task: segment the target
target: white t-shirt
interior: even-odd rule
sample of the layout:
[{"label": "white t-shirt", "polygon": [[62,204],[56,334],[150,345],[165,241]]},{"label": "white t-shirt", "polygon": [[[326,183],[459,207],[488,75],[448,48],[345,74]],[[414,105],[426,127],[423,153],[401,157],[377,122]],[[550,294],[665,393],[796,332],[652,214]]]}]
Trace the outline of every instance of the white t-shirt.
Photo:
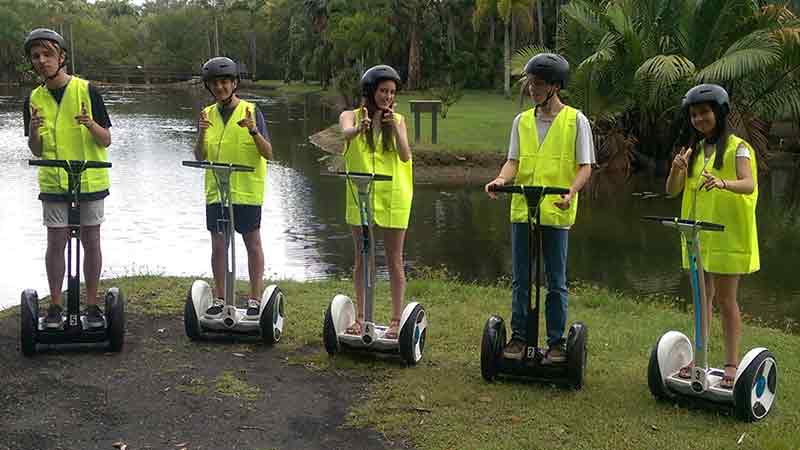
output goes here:
[{"label": "white t-shirt", "polygon": [[[576,160],[577,164],[594,164],[596,159],[591,127],[587,118],[581,111],[577,111],[576,124]],[[510,136],[509,148],[507,160],[519,160],[519,136],[518,127],[522,113],[519,113],[514,119]],[[542,119],[537,113],[536,124],[540,143],[544,141],[554,119]]]}]

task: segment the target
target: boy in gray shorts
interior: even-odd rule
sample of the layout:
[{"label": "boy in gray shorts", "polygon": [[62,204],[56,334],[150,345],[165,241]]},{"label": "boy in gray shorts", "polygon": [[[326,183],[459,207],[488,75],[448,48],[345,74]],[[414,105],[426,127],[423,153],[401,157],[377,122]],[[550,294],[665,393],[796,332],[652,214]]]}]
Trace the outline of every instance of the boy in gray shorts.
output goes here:
[{"label": "boy in gray shorts", "polygon": [[[94,86],[77,77],[68,75],[65,70],[66,43],[62,36],[52,30],[40,28],[31,31],[25,40],[24,49],[34,69],[44,83],[32,91],[23,108],[23,116],[29,149],[36,158],[49,159],[108,161],[106,147],[111,143],[110,128],[111,124],[102,98]],[[67,192],[67,174],[63,169],[55,167],[39,167],[40,200],[43,206],[43,223],[47,228],[47,247],[45,260],[51,300],[45,319],[45,328],[52,329],[62,328],[62,288],[65,271],[64,251],[69,237],[68,217],[69,199]],[[100,225],[104,219],[104,199],[109,193],[108,169],[88,169],[82,175],[80,197],[80,237],[84,253],[84,276],[86,287],[86,319],[88,327],[103,327],[103,316],[98,306],[97,293],[102,264],[100,241]]]}]

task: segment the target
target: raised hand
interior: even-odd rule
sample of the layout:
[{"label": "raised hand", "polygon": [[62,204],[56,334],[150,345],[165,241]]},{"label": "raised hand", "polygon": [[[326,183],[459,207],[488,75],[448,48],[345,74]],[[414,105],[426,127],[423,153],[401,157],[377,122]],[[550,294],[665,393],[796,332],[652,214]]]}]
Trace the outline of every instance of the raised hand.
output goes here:
[{"label": "raised hand", "polygon": [[198,122],[198,129],[201,134],[206,132],[205,131],[211,126],[210,120],[209,122],[208,116],[205,110],[201,110],[200,116]]},{"label": "raised hand", "polygon": [[361,132],[370,129],[371,125],[371,119],[368,112],[367,108],[362,106],[361,111],[361,120],[358,126],[358,131]]},{"label": "raised hand", "polygon": [[677,171],[684,174],[687,170],[689,165],[689,160],[692,153],[692,148],[682,148],[678,153],[673,160],[672,165],[672,169]]},{"label": "raised hand", "polygon": [[92,127],[94,122],[90,116],[89,116],[84,102],[82,102],[81,107],[80,114],[75,117],[76,121],[80,124],[88,128]]},{"label": "raised hand", "polygon": [[248,108],[245,113],[245,118],[244,118],[237,122],[238,126],[249,129],[248,130],[252,133],[256,132],[256,125],[255,121],[252,116],[251,110]]},{"label": "raised hand", "polygon": [[393,104],[388,108],[382,111],[382,123],[385,124],[390,124],[394,123],[394,109],[395,105]]},{"label": "raised hand", "polygon": [[31,105],[30,109],[31,115],[29,127],[30,135],[38,134],[40,128],[43,124],[43,119],[38,113],[38,109],[32,105]]}]

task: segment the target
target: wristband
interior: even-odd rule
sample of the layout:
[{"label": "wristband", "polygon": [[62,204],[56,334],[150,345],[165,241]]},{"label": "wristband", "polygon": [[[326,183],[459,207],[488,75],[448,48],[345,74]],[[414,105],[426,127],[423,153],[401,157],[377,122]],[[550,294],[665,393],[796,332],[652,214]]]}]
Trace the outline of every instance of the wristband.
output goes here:
[{"label": "wristband", "polygon": [[252,131],[254,130],[248,130],[248,131],[251,136],[254,136],[260,133],[259,132],[256,128],[256,130]]},{"label": "wristband", "polygon": [[724,179],[721,179],[721,180],[723,184],[722,190],[723,188],[723,190],[727,190],[727,184]]}]

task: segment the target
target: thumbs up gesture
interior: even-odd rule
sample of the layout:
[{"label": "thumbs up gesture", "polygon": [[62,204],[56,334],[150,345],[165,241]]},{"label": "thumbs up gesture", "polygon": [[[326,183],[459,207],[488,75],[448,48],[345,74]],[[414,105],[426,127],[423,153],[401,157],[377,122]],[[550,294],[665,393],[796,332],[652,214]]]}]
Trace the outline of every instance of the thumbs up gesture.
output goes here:
[{"label": "thumbs up gesture", "polygon": [[31,114],[29,128],[29,135],[38,135],[39,129],[43,124],[43,119],[38,113],[38,109],[32,105],[31,106],[30,110]]},{"label": "thumbs up gesture", "polygon": [[248,108],[245,113],[245,117],[236,123],[241,127],[247,128],[250,133],[253,134],[257,133],[257,129],[255,121],[252,116],[251,110]]},{"label": "thumbs up gesture", "polygon": [[208,116],[205,110],[201,110],[200,117],[198,121],[198,129],[201,134],[206,132],[205,131],[211,126],[210,120],[209,122]]},{"label": "thumbs up gesture", "polygon": [[679,173],[685,173],[689,165],[689,160],[692,153],[692,148],[681,148],[673,160],[672,165],[672,169],[677,171]]},{"label": "thumbs up gesture", "polygon": [[75,116],[76,121],[80,124],[85,126],[85,127],[90,129],[94,126],[94,122],[90,116],[89,116],[84,102],[81,102],[81,107],[79,115]]}]

